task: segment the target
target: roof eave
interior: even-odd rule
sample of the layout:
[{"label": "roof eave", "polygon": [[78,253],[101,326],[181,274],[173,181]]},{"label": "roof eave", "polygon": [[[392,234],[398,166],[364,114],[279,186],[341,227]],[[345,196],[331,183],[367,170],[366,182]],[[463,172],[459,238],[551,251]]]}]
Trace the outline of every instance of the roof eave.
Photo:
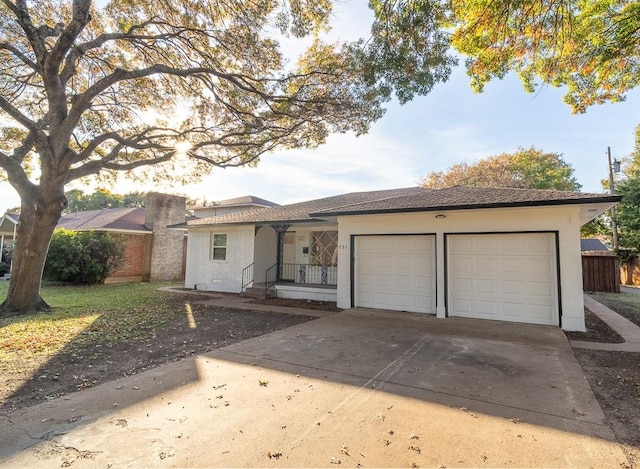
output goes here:
[{"label": "roof eave", "polygon": [[326,223],[327,220],[320,218],[308,218],[304,219],[289,219],[273,220],[249,221],[233,222],[217,223],[195,224],[187,224],[189,223],[168,226],[168,228],[177,229],[188,229],[212,227],[238,226],[245,225],[256,225],[265,226],[280,224],[292,224],[315,223]]},{"label": "roof eave", "polygon": [[381,209],[342,211],[327,211],[310,213],[310,216],[317,217],[343,216],[382,214],[401,213],[431,212],[438,211],[451,211],[477,209],[502,208],[532,207],[541,206],[577,205],[584,204],[606,203],[617,204],[622,198],[622,196],[614,195],[599,198],[579,199],[570,199],[539,201],[533,201],[515,202],[474,204],[426,207],[389,208]]}]

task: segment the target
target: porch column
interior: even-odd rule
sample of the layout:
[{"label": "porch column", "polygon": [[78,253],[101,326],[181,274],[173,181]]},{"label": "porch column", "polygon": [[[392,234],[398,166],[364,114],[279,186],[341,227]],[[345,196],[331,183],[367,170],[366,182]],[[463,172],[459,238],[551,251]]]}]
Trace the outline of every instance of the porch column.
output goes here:
[{"label": "porch column", "polygon": [[4,239],[4,234],[2,234],[0,238],[0,262],[4,261],[3,260]]},{"label": "porch column", "polygon": [[[16,239],[16,235],[17,223],[15,223],[14,226],[12,242],[12,252],[15,245]],[[10,267],[10,274],[12,271],[12,262],[11,260]],[[12,259],[13,261],[13,257],[12,255]]]},{"label": "porch column", "polygon": [[283,257],[284,234],[288,229],[292,225],[288,224],[274,224],[269,226],[277,232],[277,266],[278,264],[277,273],[277,281],[280,281],[282,277]]}]

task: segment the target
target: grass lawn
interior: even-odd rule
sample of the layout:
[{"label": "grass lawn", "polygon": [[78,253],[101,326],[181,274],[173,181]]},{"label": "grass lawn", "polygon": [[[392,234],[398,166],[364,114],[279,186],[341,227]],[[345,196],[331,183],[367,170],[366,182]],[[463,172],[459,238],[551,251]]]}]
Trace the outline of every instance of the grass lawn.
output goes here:
[{"label": "grass lawn", "polygon": [[[0,412],[3,407],[13,409],[35,404],[45,399],[52,399],[156,366],[314,319],[308,316],[230,309],[210,304],[211,297],[162,292],[157,291],[158,287],[172,285],[155,283],[94,286],[51,286],[43,288],[42,295],[52,308],[53,312],[10,318],[0,319]],[[0,298],[6,298],[8,282],[1,282],[0,287]]]},{"label": "grass lawn", "polygon": [[[52,307],[54,312],[0,319],[0,372],[4,371],[16,357],[37,359],[42,356],[50,356],[72,343],[79,348],[89,343],[104,345],[142,340],[167,323],[172,309],[156,289],[167,284],[136,284],[85,286],[59,286],[43,287],[42,296]],[[0,299],[6,297],[9,282],[1,282],[0,287]]]},{"label": "grass lawn", "polygon": [[595,294],[590,294],[595,300],[610,308],[637,325],[640,326],[640,295],[628,293],[599,293]]}]

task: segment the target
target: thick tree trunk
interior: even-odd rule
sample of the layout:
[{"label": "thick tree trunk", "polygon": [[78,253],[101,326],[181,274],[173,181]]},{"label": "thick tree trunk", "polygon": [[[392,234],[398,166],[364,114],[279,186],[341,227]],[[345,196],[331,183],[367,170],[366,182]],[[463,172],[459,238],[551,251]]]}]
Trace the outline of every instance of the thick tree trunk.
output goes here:
[{"label": "thick tree trunk", "polygon": [[48,310],[48,306],[40,295],[41,280],[50,240],[61,215],[62,206],[59,197],[54,197],[55,202],[43,203],[22,201],[20,218],[16,234],[16,242],[13,253],[11,276],[7,298],[0,306],[0,316],[13,316]]}]

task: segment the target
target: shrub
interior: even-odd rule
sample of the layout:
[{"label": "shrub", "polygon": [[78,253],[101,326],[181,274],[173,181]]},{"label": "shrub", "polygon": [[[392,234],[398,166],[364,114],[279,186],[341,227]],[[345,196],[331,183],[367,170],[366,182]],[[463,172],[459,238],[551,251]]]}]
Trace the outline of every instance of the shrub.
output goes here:
[{"label": "shrub", "polygon": [[0,262],[0,276],[2,276],[10,271],[12,252],[12,247],[10,246],[8,247],[2,247],[2,262]]},{"label": "shrub", "polygon": [[108,233],[90,232],[76,232],[63,229],[59,229],[54,232],[49,249],[43,276],[46,280],[60,282],[84,284],[98,284],[103,283],[110,273],[121,265],[124,253],[124,247],[118,238]]}]

